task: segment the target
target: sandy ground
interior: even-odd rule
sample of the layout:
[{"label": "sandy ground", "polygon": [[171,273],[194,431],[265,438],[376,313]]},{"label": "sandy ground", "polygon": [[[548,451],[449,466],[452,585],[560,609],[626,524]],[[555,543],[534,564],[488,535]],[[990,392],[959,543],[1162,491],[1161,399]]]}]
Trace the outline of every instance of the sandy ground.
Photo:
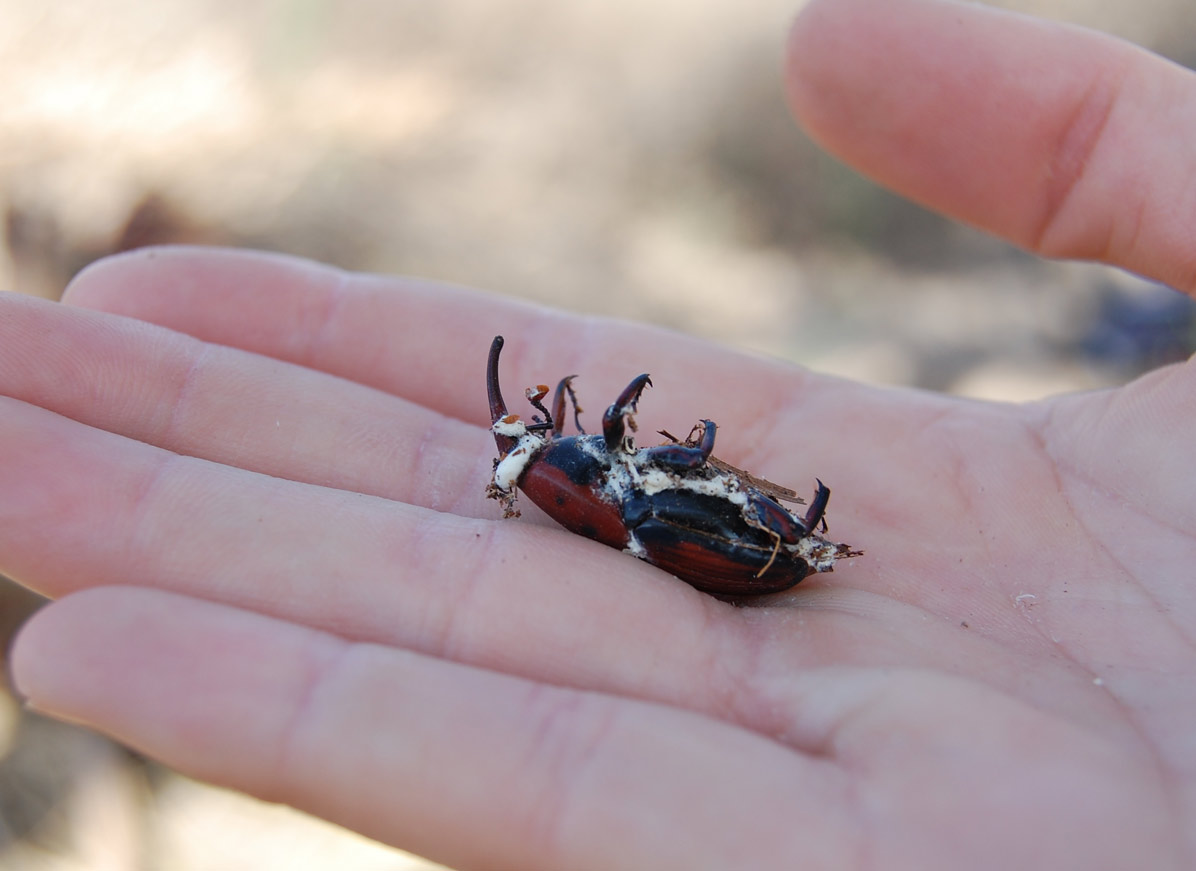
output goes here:
[{"label": "sandy ground", "polygon": [[[1011,401],[1112,384],[1192,351],[1195,319],[1186,299],[1105,268],[1039,261],[973,231],[951,225],[879,190],[818,152],[787,119],[780,79],[782,43],[795,3],[759,0],[747,16],[738,0],[577,0],[286,2],[186,0],[36,3],[0,0],[0,203],[7,231],[0,255],[0,287],[55,298],[76,270],[106,253],[161,241],[267,247],[369,271],[430,276],[588,313],[647,321],[849,377]],[[287,810],[192,783],[83,731],[26,714],[0,695],[0,869],[417,869],[420,861]],[[1191,65],[1196,60],[1189,0],[1023,0],[1005,5],[1118,33]],[[38,602],[10,585],[2,589],[5,637]]]}]

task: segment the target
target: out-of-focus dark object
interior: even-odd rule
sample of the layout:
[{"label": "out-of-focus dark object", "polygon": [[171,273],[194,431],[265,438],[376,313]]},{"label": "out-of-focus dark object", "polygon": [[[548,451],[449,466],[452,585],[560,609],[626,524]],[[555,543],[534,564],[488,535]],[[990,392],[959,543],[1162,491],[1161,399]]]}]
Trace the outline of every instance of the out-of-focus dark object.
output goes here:
[{"label": "out-of-focus dark object", "polygon": [[1106,284],[1102,291],[1093,322],[1079,337],[1078,346],[1084,354],[1100,362],[1136,374],[1167,364],[1184,360],[1196,350],[1196,301],[1163,285],[1132,291]]},{"label": "out-of-focus dark object", "polygon": [[227,244],[233,240],[229,234],[212,229],[158,192],[150,191],[134,202],[123,223],[115,228],[110,238],[94,239],[73,238],[63,230],[61,222],[48,203],[8,203],[4,213],[4,242],[11,265],[13,286],[6,288],[51,299],[58,299],[69,280],[88,263],[107,255],[150,245],[173,244]]},{"label": "out-of-focus dark object", "polygon": [[152,245],[173,244],[205,244],[217,241],[217,235],[160,194],[150,191],[133,208],[112,247],[114,253]]}]

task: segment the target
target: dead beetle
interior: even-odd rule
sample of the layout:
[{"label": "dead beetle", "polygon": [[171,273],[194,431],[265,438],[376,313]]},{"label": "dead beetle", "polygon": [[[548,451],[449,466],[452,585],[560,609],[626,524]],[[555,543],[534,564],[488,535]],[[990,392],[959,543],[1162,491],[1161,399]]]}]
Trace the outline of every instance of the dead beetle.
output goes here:
[{"label": "dead beetle", "polygon": [[[527,391],[527,399],[541,413],[528,424],[508,412],[499,387],[498,361],[505,340],[498,335],[490,347],[486,377],[493,432],[500,455],[486,494],[502,502],[505,517],[517,516],[515,487],[565,528],[645,560],[706,592],[733,598],[788,590],[812,572],[831,572],[835,561],[859,553],[817,535],[831,492],[819,481],[810,505],[801,519],[781,505],[781,501],[802,502],[792,491],[746,473],[712,456],[717,427],[713,421],[703,419],[684,441],[662,432],[668,441],[662,445],[637,449],[627,431],[635,429],[633,416],[643,389],[651,384],[648,374],[636,376],[604,414],[602,435],[588,435],[581,429],[571,375],[558,382],[550,411],[542,404],[549,391],[547,384]],[[566,397],[572,402],[579,436],[562,436]]]}]

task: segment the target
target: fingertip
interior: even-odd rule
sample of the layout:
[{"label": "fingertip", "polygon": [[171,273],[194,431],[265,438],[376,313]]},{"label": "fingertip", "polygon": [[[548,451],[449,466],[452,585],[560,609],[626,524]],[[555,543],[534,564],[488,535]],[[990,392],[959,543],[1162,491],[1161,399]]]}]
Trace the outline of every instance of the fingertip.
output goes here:
[{"label": "fingertip", "polygon": [[797,119],[817,138],[837,116],[841,122],[859,113],[859,102],[876,89],[866,86],[875,80],[877,67],[889,63],[894,51],[904,39],[904,30],[899,25],[901,19],[918,13],[922,3],[891,0],[809,0],[795,19],[789,33],[786,63],[786,83],[791,106]]},{"label": "fingertip", "polygon": [[222,291],[269,288],[290,282],[323,283],[339,281],[340,271],[333,267],[295,256],[274,252],[202,246],[173,245],[148,247],[104,257],[87,266],[70,282],[63,295],[63,301],[73,305],[141,316],[138,311],[151,311],[172,297],[200,292],[218,296]]},{"label": "fingertip", "polygon": [[786,63],[786,84],[791,106],[797,119],[808,127],[811,121],[816,121],[819,111],[834,104],[827,88],[834,88],[836,75],[851,70],[853,63],[839,64],[839,60],[846,61],[854,54],[849,43],[845,44],[844,39],[851,30],[851,19],[855,17],[858,0],[810,0],[801,10],[794,20],[788,36]]},{"label": "fingertip", "polygon": [[187,255],[196,250],[215,250],[211,249],[195,249],[188,246],[152,246],[108,255],[90,263],[72,278],[63,293],[62,301],[70,304],[101,309],[101,303],[141,274],[158,268],[163,260],[179,254]]},{"label": "fingertip", "polygon": [[205,623],[216,606],[150,588],[105,586],[72,593],[43,607],[22,626],[14,641],[10,656],[13,684],[29,706],[59,718],[110,726],[122,720],[120,710],[136,708],[136,698],[170,697],[168,685],[182,680],[184,665],[203,660]]},{"label": "fingertip", "polygon": [[69,702],[78,687],[87,685],[78,668],[79,662],[71,655],[71,645],[88,633],[89,625],[86,616],[91,613],[95,590],[79,593],[46,605],[29,617],[17,632],[9,652],[10,677],[13,688],[27,706],[41,712],[63,719],[78,719],[71,711],[72,706]]},{"label": "fingertip", "polygon": [[31,707],[60,718],[86,722],[103,722],[122,706],[120,699],[132,689],[131,675],[149,670],[163,674],[178,674],[169,661],[175,656],[184,659],[195,646],[192,625],[178,606],[191,601],[202,611],[216,607],[150,588],[106,586],[75,592],[47,604],[30,617],[17,632],[10,653],[11,676],[15,689]]},{"label": "fingertip", "polygon": [[270,775],[271,760],[262,748],[270,748],[311,680],[312,671],[331,654],[323,636],[264,616],[212,602],[144,587],[100,587],[66,596],[40,610],[22,627],[13,646],[10,660],[13,684],[29,707],[56,718],[88,726],[201,777],[218,776],[227,779],[236,771],[246,787],[256,777]]}]

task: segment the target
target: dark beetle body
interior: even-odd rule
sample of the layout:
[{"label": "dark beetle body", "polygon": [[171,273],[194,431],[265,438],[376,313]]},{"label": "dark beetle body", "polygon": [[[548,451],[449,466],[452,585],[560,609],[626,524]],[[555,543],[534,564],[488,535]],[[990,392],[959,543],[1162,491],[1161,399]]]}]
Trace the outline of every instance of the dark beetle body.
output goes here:
[{"label": "dark beetle body", "polygon": [[753,595],[781,591],[793,586],[815,570],[801,557],[781,558],[774,538],[746,523],[736,506],[716,497],[684,492],[666,492],[639,500],[630,500],[625,511],[638,539],[650,556],[649,561],[677,575],[699,589],[726,595]]},{"label": "dark beetle body", "polygon": [[773,496],[799,502],[793,494],[711,457],[717,428],[711,420],[694,429],[701,437],[637,450],[626,433],[640,395],[650,382],[646,374],[634,379],[604,414],[602,435],[561,435],[566,395],[572,396],[571,377],[562,380],[556,390],[551,414],[540,402],[549,388],[528,391],[528,399],[546,418],[529,424],[508,413],[498,382],[498,360],[504,340],[494,338],[486,371],[493,432],[501,455],[488,494],[504,503],[505,516],[515,516],[515,485],[549,516],[571,531],[640,557],[706,592],[733,598],[788,590],[813,571],[831,571],[833,561],[856,553],[815,535],[830,495],[821,481],[803,519],[792,514]]},{"label": "dark beetle body", "polygon": [[812,571],[804,560],[777,560],[765,575],[760,575],[776,549],[775,538],[745,523],[741,510],[724,498],[682,490],[667,490],[649,495],[639,490],[615,502],[592,497],[606,488],[609,470],[579,445],[582,440],[601,443],[601,436],[572,436],[554,439],[539,455],[520,481],[519,487],[540,508],[569,531],[621,550],[629,548],[633,534],[645,552],[645,559],[704,591],[730,595],[758,594],[788,589]]}]

